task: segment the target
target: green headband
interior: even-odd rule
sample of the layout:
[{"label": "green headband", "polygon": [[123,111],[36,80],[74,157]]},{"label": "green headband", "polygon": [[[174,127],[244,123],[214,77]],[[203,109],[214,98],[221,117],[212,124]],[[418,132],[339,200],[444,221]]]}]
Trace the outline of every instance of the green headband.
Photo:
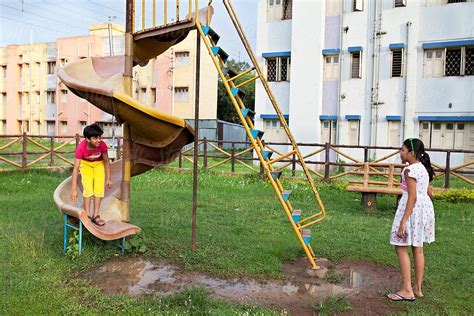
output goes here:
[{"label": "green headband", "polygon": [[411,144],[411,149],[413,150],[410,150],[414,152],[413,138],[409,138],[409,140]]}]

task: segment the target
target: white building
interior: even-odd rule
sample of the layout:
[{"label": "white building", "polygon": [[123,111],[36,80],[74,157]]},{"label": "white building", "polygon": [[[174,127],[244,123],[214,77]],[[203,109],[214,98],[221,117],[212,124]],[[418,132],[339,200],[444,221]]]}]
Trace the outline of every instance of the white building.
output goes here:
[{"label": "white building", "polygon": [[[431,0],[258,0],[257,55],[271,87],[297,141],[307,143],[331,143],[355,145],[399,146],[406,137],[420,137],[428,148],[474,149],[474,0]],[[257,84],[256,95],[256,126],[266,131],[266,141],[287,141],[276,119],[275,113],[261,85]],[[451,158],[453,165],[474,159],[474,155],[455,154]],[[444,166],[445,154],[435,152],[431,157]],[[362,160],[363,150],[345,150],[350,154]],[[370,155],[379,157],[387,151],[378,150]]]}]

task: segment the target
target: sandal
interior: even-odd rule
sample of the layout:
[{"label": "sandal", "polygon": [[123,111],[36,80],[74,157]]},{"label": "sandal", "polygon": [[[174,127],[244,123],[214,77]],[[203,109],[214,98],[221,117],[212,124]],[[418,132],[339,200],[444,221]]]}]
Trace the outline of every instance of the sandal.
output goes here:
[{"label": "sandal", "polygon": [[99,215],[98,215],[94,217],[88,216],[91,221],[95,224],[99,226],[104,226],[105,224],[104,220],[101,224],[100,222],[99,224],[98,219],[101,220]]},{"label": "sandal", "polygon": [[386,296],[393,301],[408,301],[412,302],[416,300],[416,298],[415,296],[411,297],[405,297],[398,293],[393,293]]}]

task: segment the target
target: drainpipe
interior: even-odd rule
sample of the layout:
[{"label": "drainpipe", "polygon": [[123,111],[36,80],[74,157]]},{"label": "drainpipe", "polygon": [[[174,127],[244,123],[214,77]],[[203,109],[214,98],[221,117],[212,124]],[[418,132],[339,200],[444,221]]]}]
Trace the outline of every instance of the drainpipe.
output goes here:
[{"label": "drainpipe", "polygon": [[344,41],[343,42],[344,30],[344,19],[345,1],[341,1],[341,5],[340,26],[340,37],[339,46],[341,51],[339,55],[339,69],[338,92],[337,111],[336,134],[336,144],[339,144],[340,132],[340,122],[339,115],[340,117],[341,98],[342,86],[341,88],[342,82],[342,68],[344,57],[343,49],[343,45]]},{"label": "drainpipe", "polygon": [[374,1],[373,18],[373,30],[372,43],[373,41],[372,50],[372,70],[371,74],[372,78],[371,95],[370,106],[370,117],[369,140],[369,146],[372,146],[373,139],[374,121],[374,116],[373,111],[374,107],[374,103],[376,99],[375,92],[375,73],[376,61],[375,63],[376,57],[375,50],[377,38],[377,3],[378,2]]},{"label": "drainpipe", "polygon": [[407,79],[408,71],[408,67],[409,45],[409,38],[410,28],[412,24],[412,22],[408,22],[406,23],[407,29],[406,34],[405,53],[404,74],[404,102],[402,116],[402,124],[401,141],[402,143],[405,138],[406,130],[406,112],[408,101],[408,93],[407,88],[408,82],[407,84],[408,77]]}]

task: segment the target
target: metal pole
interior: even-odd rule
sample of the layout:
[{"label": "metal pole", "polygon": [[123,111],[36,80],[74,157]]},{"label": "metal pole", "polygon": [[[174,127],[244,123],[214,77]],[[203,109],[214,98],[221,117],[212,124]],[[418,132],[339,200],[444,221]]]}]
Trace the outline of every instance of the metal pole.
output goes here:
[{"label": "metal pole", "polygon": [[[124,92],[131,96],[132,92],[133,66],[133,42],[134,20],[134,0],[126,0],[126,24],[125,45]],[[123,142],[122,153],[123,157],[122,162],[121,199],[125,204],[125,209],[123,219],[128,221],[129,217],[130,191],[131,165],[130,126],[126,121],[123,125]]]},{"label": "metal pole", "polygon": [[198,182],[198,153],[199,147],[198,143],[199,137],[199,103],[200,81],[200,58],[201,42],[200,35],[196,30],[196,63],[195,76],[196,74],[195,83],[195,106],[194,129],[195,134],[194,137],[194,150],[193,173],[193,196],[192,219],[192,251],[194,252],[196,248],[196,222],[197,204]]}]

